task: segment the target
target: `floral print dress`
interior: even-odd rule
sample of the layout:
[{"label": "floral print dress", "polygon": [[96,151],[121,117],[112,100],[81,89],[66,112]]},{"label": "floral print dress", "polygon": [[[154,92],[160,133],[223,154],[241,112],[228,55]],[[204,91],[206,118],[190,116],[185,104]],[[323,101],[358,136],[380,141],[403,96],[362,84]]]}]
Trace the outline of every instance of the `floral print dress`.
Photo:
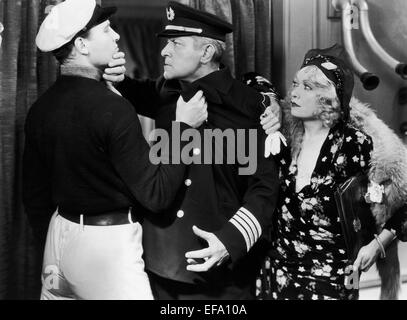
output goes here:
[{"label": "floral print dress", "polygon": [[310,180],[310,184],[306,186],[299,192],[295,191],[297,168],[296,159],[291,159],[289,148],[284,149],[280,155],[280,188],[279,205],[276,212],[272,235],[272,249],[267,259],[261,276],[263,281],[260,299],[311,299],[315,300],[332,299],[357,299],[358,292],[354,290],[348,290],[345,286],[345,269],[347,265],[347,254],[334,197],[334,192],[337,186],[352,176],[368,170],[373,145],[371,138],[362,132],[345,124],[341,123],[331,129],[323,145]]}]

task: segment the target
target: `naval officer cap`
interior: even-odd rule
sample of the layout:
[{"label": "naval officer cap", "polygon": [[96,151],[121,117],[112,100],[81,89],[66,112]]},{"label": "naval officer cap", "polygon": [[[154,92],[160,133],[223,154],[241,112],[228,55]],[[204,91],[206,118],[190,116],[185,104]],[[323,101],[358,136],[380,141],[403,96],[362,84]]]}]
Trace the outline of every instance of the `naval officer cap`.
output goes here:
[{"label": "naval officer cap", "polygon": [[95,0],[67,0],[54,6],[46,17],[41,25],[36,38],[36,44],[39,49],[44,52],[48,52],[56,50],[68,43],[77,36],[89,30],[93,27],[107,20],[110,16],[116,12],[117,8],[115,7],[102,7],[97,4]]},{"label": "naval officer cap", "polygon": [[156,36],[161,37],[165,37],[169,38],[173,37],[190,36],[201,36],[223,41],[226,41],[226,34],[233,32],[233,26],[229,23],[212,14],[194,9],[190,7],[171,0],[166,9],[168,23],[163,31]]}]

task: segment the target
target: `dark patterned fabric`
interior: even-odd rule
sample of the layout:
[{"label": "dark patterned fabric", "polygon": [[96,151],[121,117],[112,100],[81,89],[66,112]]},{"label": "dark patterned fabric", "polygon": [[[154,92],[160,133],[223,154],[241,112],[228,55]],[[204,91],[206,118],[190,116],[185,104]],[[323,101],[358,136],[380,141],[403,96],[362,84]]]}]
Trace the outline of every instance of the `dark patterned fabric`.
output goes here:
[{"label": "dark patterned fabric", "polygon": [[303,188],[297,193],[295,189],[297,168],[296,159],[291,160],[290,152],[288,148],[282,151],[280,162],[280,193],[278,210],[275,217],[272,246],[257,283],[260,288],[259,299],[311,299],[315,300],[332,299],[357,299],[357,290],[349,290],[345,288],[345,271],[347,264],[347,252],[335,203],[334,194],[336,186],[357,173],[364,172],[369,168],[370,157],[373,146],[371,138],[362,132],[343,124],[339,124],[330,130],[329,134],[323,145],[309,184]]}]

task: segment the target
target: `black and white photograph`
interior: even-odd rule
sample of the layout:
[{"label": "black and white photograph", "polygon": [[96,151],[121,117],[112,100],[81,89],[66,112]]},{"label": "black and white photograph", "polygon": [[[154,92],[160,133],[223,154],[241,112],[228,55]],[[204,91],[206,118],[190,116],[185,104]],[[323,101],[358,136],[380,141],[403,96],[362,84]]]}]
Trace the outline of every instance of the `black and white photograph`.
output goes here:
[{"label": "black and white photograph", "polygon": [[407,0],[0,0],[0,300],[129,300],[143,302],[143,310],[153,317],[210,319],[222,316],[246,319],[260,310],[271,310],[276,300],[320,300],[407,300],[407,19]]}]

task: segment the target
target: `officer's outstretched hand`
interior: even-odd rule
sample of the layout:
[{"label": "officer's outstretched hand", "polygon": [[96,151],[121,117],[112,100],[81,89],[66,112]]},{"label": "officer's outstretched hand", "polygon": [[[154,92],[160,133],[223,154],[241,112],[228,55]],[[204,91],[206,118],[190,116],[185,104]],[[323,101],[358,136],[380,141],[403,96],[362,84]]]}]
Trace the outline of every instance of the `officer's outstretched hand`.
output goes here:
[{"label": "officer's outstretched hand", "polygon": [[[203,239],[208,243],[208,247],[200,250],[187,252],[185,256],[188,264],[187,269],[188,271],[199,272],[205,272],[209,270],[215,266],[219,266],[225,261],[229,258],[229,254],[223,243],[219,240],[215,234],[202,230],[195,226],[193,226],[193,231],[195,235]],[[199,264],[195,259],[203,259],[205,262]]]},{"label": "officer's outstretched hand", "polygon": [[208,117],[207,107],[207,103],[205,98],[203,94],[203,91],[199,90],[188,102],[185,102],[181,95],[177,102],[176,117],[176,121],[184,122],[194,128],[198,128]]},{"label": "officer's outstretched hand", "polygon": [[122,52],[118,52],[114,54],[112,59],[109,63],[107,68],[106,68],[104,72],[103,77],[105,81],[109,81],[113,83],[118,83],[124,80],[125,76],[126,69],[124,65],[125,65],[126,61],[125,58],[125,54]]}]

